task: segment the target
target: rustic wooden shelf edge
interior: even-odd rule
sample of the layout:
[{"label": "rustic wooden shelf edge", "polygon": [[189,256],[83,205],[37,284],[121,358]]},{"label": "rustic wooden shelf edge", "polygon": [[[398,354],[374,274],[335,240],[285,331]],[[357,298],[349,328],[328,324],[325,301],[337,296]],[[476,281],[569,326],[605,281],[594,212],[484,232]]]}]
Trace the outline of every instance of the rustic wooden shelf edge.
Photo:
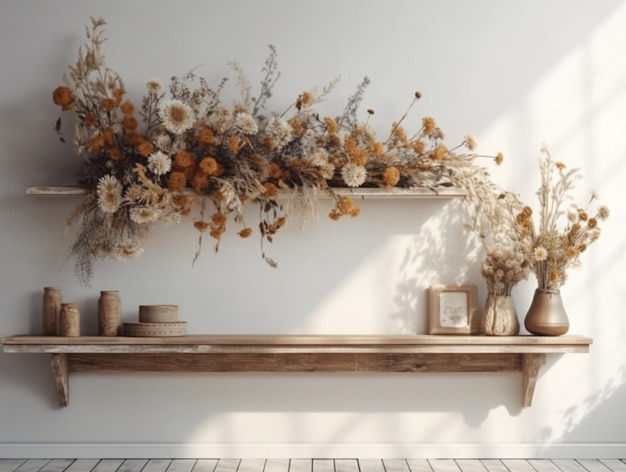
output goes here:
[{"label": "rustic wooden shelf edge", "polygon": [[547,354],[588,353],[592,338],[571,335],[556,337],[518,336],[507,337],[410,335],[392,336],[292,336],[252,335],[234,336],[228,335],[147,338],[127,337],[89,337],[12,336],[2,339],[3,351],[9,353],[29,353],[50,354],[52,371],[60,406],[69,406],[69,378],[71,372],[355,372],[415,373],[420,372],[522,372],[522,406],[531,406],[538,376]]},{"label": "rustic wooden shelf edge", "polygon": [[[447,187],[433,189],[425,188],[392,188],[388,189],[376,188],[334,188],[333,190],[340,195],[368,198],[419,198],[426,199],[447,198],[464,197],[467,193],[463,189]],[[33,186],[26,189],[26,194],[29,195],[45,197],[61,197],[86,195],[87,191],[85,188],[74,186]],[[286,191],[281,191],[279,198],[288,198],[297,195],[297,193]],[[179,193],[194,195],[193,190],[189,189],[184,189]],[[322,191],[316,195],[320,198],[329,198],[329,195]]]}]

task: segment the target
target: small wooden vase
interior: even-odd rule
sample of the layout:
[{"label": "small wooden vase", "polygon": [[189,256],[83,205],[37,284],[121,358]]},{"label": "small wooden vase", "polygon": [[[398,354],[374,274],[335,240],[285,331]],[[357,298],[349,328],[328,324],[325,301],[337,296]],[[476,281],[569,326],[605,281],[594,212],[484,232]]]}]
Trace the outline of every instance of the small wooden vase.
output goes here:
[{"label": "small wooden vase", "polygon": [[61,336],[74,337],[80,336],[80,315],[77,304],[72,303],[61,303],[60,318],[60,326],[59,333]]},{"label": "small wooden vase", "polygon": [[101,291],[98,303],[98,333],[102,336],[116,336],[120,334],[121,326],[121,303],[118,291]]}]

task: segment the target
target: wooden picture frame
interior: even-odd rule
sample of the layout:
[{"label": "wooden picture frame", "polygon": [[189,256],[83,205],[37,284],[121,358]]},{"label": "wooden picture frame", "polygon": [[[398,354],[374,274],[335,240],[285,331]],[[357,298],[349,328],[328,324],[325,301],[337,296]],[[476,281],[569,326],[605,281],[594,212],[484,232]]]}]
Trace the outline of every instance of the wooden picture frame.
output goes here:
[{"label": "wooden picture frame", "polygon": [[473,319],[476,315],[477,305],[477,287],[472,285],[454,286],[437,285],[429,287],[429,305],[428,309],[429,315],[429,334],[448,334],[467,335],[472,334]]}]

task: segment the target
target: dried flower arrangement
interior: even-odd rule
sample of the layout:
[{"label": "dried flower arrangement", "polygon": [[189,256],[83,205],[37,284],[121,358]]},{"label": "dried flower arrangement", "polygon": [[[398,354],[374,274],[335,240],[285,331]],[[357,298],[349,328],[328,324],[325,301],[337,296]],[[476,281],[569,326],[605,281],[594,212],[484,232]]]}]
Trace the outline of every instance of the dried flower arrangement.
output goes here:
[{"label": "dried flower arrangement", "polygon": [[513,288],[530,274],[531,263],[526,257],[532,244],[531,240],[520,228],[515,217],[522,209],[523,205],[518,195],[512,192],[504,190],[497,185],[485,174],[483,178],[477,179],[465,185],[468,195],[466,201],[468,212],[471,216],[471,221],[468,225],[469,229],[475,232],[482,244],[485,254],[480,270],[486,284],[488,294],[498,296],[511,294]]},{"label": "dried flower arrangement", "polygon": [[522,237],[529,238],[531,243],[525,256],[531,263],[537,279],[539,289],[558,291],[567,279],[567,269],[580,265],[580,257],[590,244],[598,240],[601,232],[599,222],[608,219],[609,209],[605,206],[599,206],[593,216],[589,212],[589,206],[596,198],[595,194],[591,196],[586,208],[575,205],[565,209],[566,202],[572,202],[571,193],[574,188],[574,180],[580,176],[578,168],[567,169],[563,162],[553,161],[550,149],[545,145],[541,149],[542,155],[540,163],[541,182],[537,192],[540,208],[539,227],[535,228],[532,219],[532,209],[526,205],[516,215],[517,231]]},{"label": "dried flower arrangement", "polygon": [[[242,210],[246,204],[258,205],[260,216],[261,256],[270,266],[277,266],[263,248],[285,224],[290,213],[277,199],[281,191],[288,191],[297,201],[296,209],[304,214],[313,211],[315,197],[325,193],[335,200],[328,217],[335,220],[347,215],[355,218],[360,212],[350,197],[336,193],[336,187],[423,188],[464,187],[484,177],[482,169],[475,165],[475,140],[468,134],[457,147],[450,149],[444,144],[444,134],[431,117],[422,118],[419,130],[409,137],[401,124],[422,93],[416,92],[406,112],[391,128],[385,139],[378,140],[368,121],[375,112],[367,109],[367,118],[361,122],[356,116],[369,80],[366,76],[349,99],[341,115],[321,117],[313,107],[330,95],[338,81],[333,79],[320,93],[315,88],[301,93],[287,110],[277,113],[265,108],[280,75],[273,45],[262,69],[264,75],[258,97],[254,98],[249,80],[238,63],[232,63],[242,95],[232,109],[221,104],[220,94],[227,78],[213,88],[193,71],[181,77],[173,77],[167,90],[159,80],[149,80],[139,108],[127,96],[122,78],[106,65],[102,50],[104,19],[93,19],[86,29],[86,43],[78,52],[78,60],[52,95],[55,104],[76,117],[73,145],[84,164],[80,183],[89,193],[68,219],[68,227],[81,220],[81,224],[69,252],[76,257],[76,275],[85,285],[91,281],[95,259],[110,257],[128,259],[139,255],[148,243],[153,222],[172,223],[198,210],[193,224],[200,234],[197,258],[206,232],[216,241],[215,251],[231,217],[240,227],[238,235],[246,239],[254,231],[245,223]],[[59,118],[55,131],[62,137]],[[502,159],[501,154],[492,157],[498,164]]]}]

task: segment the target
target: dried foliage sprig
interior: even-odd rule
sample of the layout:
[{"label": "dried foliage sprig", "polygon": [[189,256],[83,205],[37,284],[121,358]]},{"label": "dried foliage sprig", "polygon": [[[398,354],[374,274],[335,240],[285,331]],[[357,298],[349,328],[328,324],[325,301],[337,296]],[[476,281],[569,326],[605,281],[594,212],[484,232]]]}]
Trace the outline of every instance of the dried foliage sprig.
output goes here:
[{"label": "dried foliage sprig", "polygon": [[546,144],[541,149],[542,156],[539,164],[541,182],[536,194],[538,198],[540,210],[537,225],[532,221],[533,212],[530,206],[524,206],[516,216],[519,232],[531,239],[530,253],[526,256],[531,263],[538,282],[538,288],[548,290],[558,290],[566,282],[568,268],[580,266],[580,257],[590,244],[598,240],[601,233],[600,222],[609,218],[609,208],[601,204],[595,211],[589,208],[596,198],[593,194],[584,208],[574,203],[571,193],[575,188],[575,180],[580,178],[580,170],[576,168],[568,169],[563,162],[553,160],[551,152]]}]

